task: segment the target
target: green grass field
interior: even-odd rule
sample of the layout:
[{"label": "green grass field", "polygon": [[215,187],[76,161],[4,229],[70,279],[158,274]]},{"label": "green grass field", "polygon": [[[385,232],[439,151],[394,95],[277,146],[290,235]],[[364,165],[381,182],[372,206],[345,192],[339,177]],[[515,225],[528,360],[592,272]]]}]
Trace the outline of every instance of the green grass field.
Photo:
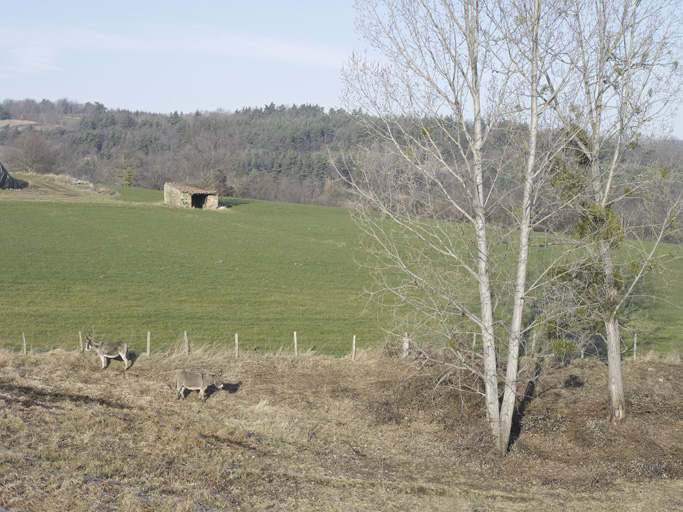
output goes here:
[{"label": "green grass field", "polygon": [[107,340],[120,339],[129,342],[134,351],[146,350],[147,331],[151,332],[153,351],[178,343],[186,330],[193,345],[233,343],[237,332],[242,350],[293,348],[293,334],[296,330],[300,350],[313,349],[336,356],[350,352],[354,334],[360,348],[381,338],[372,314],[363,314],[365,299],[361,296],[367,277],[353,260],[357,252],[355,228],[344,209],[235,200],[222,211],[186,210],[161,206],[162,192],[118,189],[122,194],[115,200],[92,202],[2,202],[0,197],[0,300],[3,320],[0,324],[0,343],[6,347],[20,347],[23,331],[35,350],[77,344],[79,331]]},{"label": "green grass field", "polygon": [[[161,191],[115,187],[118,196],[73,190],[72,186],[46,181],[43,187],[29,192],[31,200],[23,200],[23,192],[7,191],[0,192],[0,346],[16,349],[22,345],[22,332],[34,350],[77,346],[79,330],[105,340],[121,339],[128,342],[134,352],[146,350],[147,331],[151,332],[152,350],[161,350],[182,342],[186,330],[192,345],[232,345],[237,332],[242,350],[292,350],[295,330],[301,351],[312,349],[331,355],[348,355],[354,335],[360,348],[382,340],[374,311],[364,312],[366,302],[362,292],[369,282],[367,271],[357,267],[356,258],[363,259],[357,240],[358,230],[344,209],[223,198],[221,211],[202,211],[164,207]],[[665,275],[649,279],[645,294],[657,293],[661,300],[653,304],[649,299],[638,300],[640,311],[633,317],[638,331],[639,352],[680,350],[680,333],[683,328],[683,288],[678,284],[683,273],[683,260],[676,260]],[[632,333],[623,331],[624,343],[632,346]],[[664,250],[680,252],[680,247],[668,246]]]}]

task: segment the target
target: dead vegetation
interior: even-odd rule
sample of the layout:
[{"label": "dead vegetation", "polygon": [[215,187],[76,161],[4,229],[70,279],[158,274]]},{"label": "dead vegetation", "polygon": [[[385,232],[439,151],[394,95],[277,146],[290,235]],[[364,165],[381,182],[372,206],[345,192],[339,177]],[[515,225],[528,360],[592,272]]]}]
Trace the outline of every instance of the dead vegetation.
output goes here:
[{"label": "dead vegetation", "polygon": [[41,128],[38,122],[34,121],[21,120],[15,119],[8,119],[0,121],[0,129],[6,128],[23,130],[30,127],[32,129],[40,130]]},{"label": "dead vegetation", "polygon": [[57,175],[51,174],[21,173],[12,173],[13,177],[28,183],[27,187],[19,189],[0,190],[0,200],[5,201],[59,201],[82,202],[105,201],[114,196],[118,196],[117,192],[111,189],[95,185],[87,181],[76,179],[68,175],[63,174]]},{"label": "dead vegetation", "polygon": [[[680,361],[646,360],[624,364],[629,420],[624,426],[612,427],[606,419],[606,369],[601,362],[582,360],[547,368],[519,419],[520,431],[507,458],[495,456],[477,397],[461,397],[451,389],[434,387],[434,378],[426,368],[417,373],[407,361],[364,351],[356,361],[307,354],[298,358],[281,354],[245,354],[236,359],[228,352],[200,350],[187,355],[171,352],[138,356],[128,371],[115,359],[104,371],[93,354],[57,350],[47,353],[23,355],[0,350],[0,511],[111,510],[189,511],[228,510],[309,511],[340,510],[446,510],[450,511],[529,510],[677,510],[683,507],[683,383]],[[204,404],[193,393],[184,402],[175,398],[173,371],[179,368],[195,371],[224,372],[224,390],[213,390]]]}]

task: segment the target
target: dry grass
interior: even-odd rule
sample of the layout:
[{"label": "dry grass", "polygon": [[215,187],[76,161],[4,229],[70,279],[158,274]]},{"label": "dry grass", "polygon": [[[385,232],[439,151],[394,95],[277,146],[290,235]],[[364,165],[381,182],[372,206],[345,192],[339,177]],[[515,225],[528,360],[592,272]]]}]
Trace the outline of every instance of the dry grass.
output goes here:
[{"label": "dry grass", "polygon": [[30,126],[36,129],[40,129],[39,123],[34,121],[19,120],[13,119],[9,119],[0,121],[0,129],[8,127],[11,128],[17,128],[22,129],[26,128]]},{"label": "dry grass", "polygon": [[[613,427],[605,420],[606,369],[598,362],[580,361],[550,371],[538,381],[537,395],[526,407],[520,435],[506,459],[493,455],[479,406],[445,389],[434,390],[431,374],[418,372],[405,361],[363,351],[356,362],[316,355],[244,354],[237,359],[230,353],[206,349],[186,354],[170,352],[139,357],[127,372],[117,359],[102,371],[96,355],[61,351],[24,355],[0,351],[0,510],[25,511],[83,510],[152,510],[156,511],[259,510],[277,511],[410,510],[484,511],[489,510],[606,510],[618,505],[621,510],[677,510],[683,506],[683,385],[680,362],[649,360],[624,365],[629,418],[625,426]],[[212,392],[203,404],[193,392],[184,401],[176,400],[171,376],[176,368],[224,372],[225,388]]]},{"label": "dry grass", "polygon": [[96,186],[86,181],[78,180],[68,175],[41,174],[12,172],[11,177],[29,183],[25,189],[14,189],[0,190],[0,200],[5,201],[53,201],[86,202],[106,201],[118,194],[114,191],[100,186]]}]

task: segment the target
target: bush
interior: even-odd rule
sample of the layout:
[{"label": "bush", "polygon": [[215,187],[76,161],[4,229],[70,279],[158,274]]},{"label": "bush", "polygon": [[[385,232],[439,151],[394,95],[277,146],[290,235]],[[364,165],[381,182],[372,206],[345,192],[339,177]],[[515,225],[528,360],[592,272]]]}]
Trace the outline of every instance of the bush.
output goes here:
[{"label": "bush", "polygon": [[577,353],[577,348],[573,341],[565,339],[557,338],[551,340],[548,349],[549,353],[553,356],[559,359],[565,359],[571,357]]}]

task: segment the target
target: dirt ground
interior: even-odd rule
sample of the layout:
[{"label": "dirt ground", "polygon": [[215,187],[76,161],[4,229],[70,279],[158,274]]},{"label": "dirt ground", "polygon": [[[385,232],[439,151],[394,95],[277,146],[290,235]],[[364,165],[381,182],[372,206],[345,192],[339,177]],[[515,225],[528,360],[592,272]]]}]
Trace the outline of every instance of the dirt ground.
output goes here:
[{"label": "dirt ground", "polygon": [[[479,400],[435,385],[436,367],[417,369],[413,362],[372,352],[361,353],[356,361],[315,355],[245,354],[201,350],[187,354],[169,352],[137,357],[128,371],[118,359],[102,370],[95,354],[56,350],[48,353],[23,355],[0,350],[0,511],[98,510],[201,511],[562,511],[671,511],[683,509],[683,366],[679,360],[650,358],[623,363],[628,419],[622,427],[607,422],[607,368],[593,359],[547,364],[530,401],[521,409],[519,427],[509,454],[501,459],[492,449]],[[211,391],[203,404],[194,391],[184,400],[177,400],[172,375],[176,368],[210,372],[224,371],[224,389]]]}]

